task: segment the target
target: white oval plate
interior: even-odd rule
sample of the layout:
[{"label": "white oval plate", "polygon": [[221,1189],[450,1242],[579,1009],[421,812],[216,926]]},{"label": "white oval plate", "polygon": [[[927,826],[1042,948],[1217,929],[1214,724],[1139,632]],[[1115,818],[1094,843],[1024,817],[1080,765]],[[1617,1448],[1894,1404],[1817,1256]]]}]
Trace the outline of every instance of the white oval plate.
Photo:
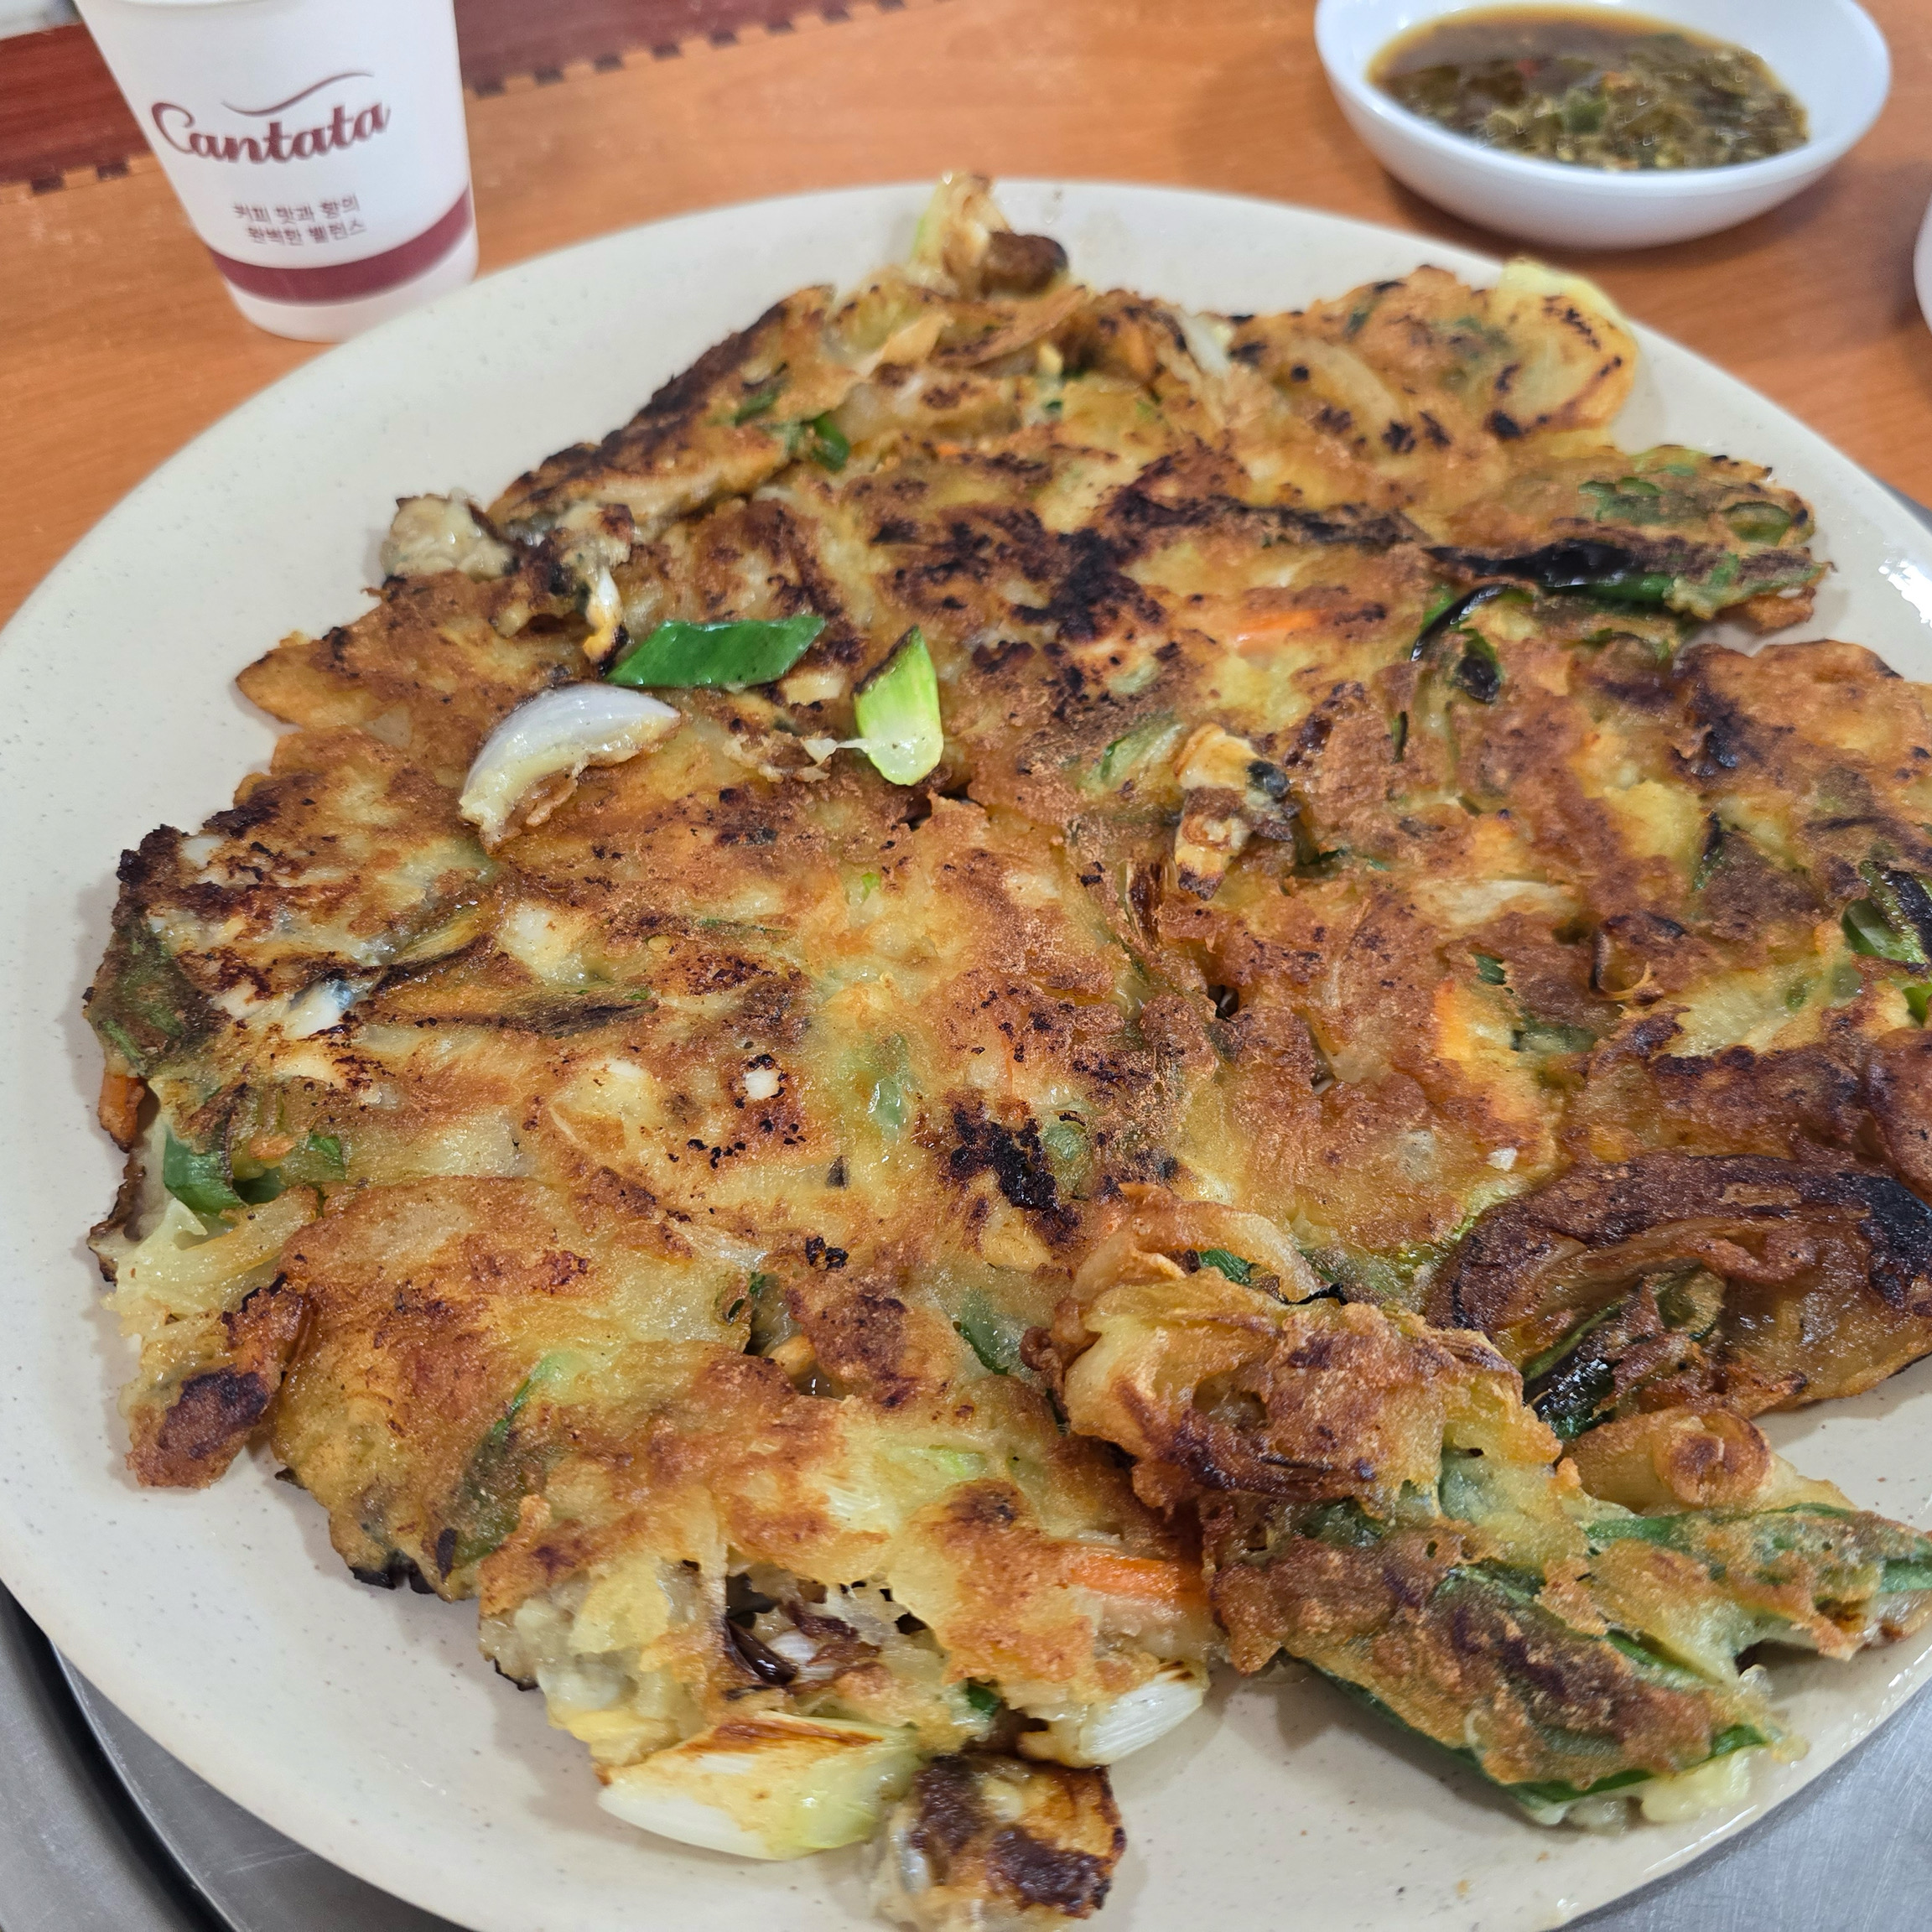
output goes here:
[{"label": "white oval plate", "polygon": [[[271,727],[230,689],[231,675],[291,626],[317,631],[355,613],[395,495],[463,486],[487,496],[536,458],[621,422],[657,383],[796,285],[852,279],[908,247],[922,188],[852,190],[718,210],[607,237],[497,276],[320,357],[220,422],[137,490],[64,561],[5,632],[0,678],[0,1253],[6,1257],[0,1394],[0,1575],[60,1647],[109,1698],[195,1771],[285,1833],[375,1883],[482,1932],[629,1932],[647,1922],[697,1932],[824,1932],[867,1919],[858,1854],[764,1867],[683,1850],[631,1831],[599,1811],[584,1754],[493,1675],[474,1647],[474,1610],[354,1586],[327,1545],[321,1511],[254,1458],[205,1493],[140,1493],[125,1475],[113,1394],[130,1362],[96,1295],[82,1233],[111,1201],[118,1163],[91,1118],[100,1062],[79,1001],[106,940],[116,854],[158,822],[196,825],[267,752]],[[1810,1758],[1760,1774],[1748,1809],[1611,1839],[1535,1828],[1470,1776],[1442,1771],[1314,1681],[1240,1687],[1116,1775],[1132,1846],[1103,1923],[1118,1932],[1213,1923],[1228,1932],[1452,1924],[1497,1932],[1554,1924],[1662,1873],[1761,1812],[1835,1760],[1932,1674],[1932,1637],[1841,1666],[1794,1661],[1777,1674]],[[1495,263],[1431,242],[1278,205],[1142,187],[1007,184],[1002,199],[1017,224],[1060,236],[1082,276],[1224,310],[1277,309],[1434,261],[1482,280]],[[1621,431],[1632,447],[1665,439],[1764,460],[1814,501],[1836,570],[1819,600],[1818,629],[1868,642],[1906,674],[1932,679],[1932,538],[1868,477],[1774,406],[1683,351],[1647,335],[1645,371]],[[1864,1505],[1932,1526],[1932,1361],[1861,1400],[1780,1420],[1778,1438]]]}]

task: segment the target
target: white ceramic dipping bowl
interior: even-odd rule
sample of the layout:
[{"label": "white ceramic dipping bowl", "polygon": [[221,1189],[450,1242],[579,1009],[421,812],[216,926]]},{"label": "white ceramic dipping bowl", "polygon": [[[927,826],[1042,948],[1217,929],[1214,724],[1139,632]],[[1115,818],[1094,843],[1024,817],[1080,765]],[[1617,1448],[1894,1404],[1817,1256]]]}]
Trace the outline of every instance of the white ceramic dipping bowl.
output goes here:
[{"label": "white ceramic dipping bowl", "polygon": [[1515,155],[1449,132],[1402,107],[1369,82],[1369,68],[1385,45],[1408,30],[1446,15],[1481,10],[1468,0],[1320,0],[1316,16],[1317,44],[1335,96],[1352,127],[1392,174],[1420,195],[1473,223],[1535,242],[1571,248],[1632,248],[1680,241],[1723,230],[1774,207],[1818,180],[1866,133],[1883,106],[1891,81],[1888,49],[1877,27],[1855,0],[1581,0],[1584,6],[1665,21],[1756,52],[1808,112],[1810,139],[1797,149],[1764,159],[1712,169],[1616,173]]},{"label": "white ceramic dipping bowl", "polygon": [[1915,284],[1922,312],[1929,326],[1932,326],[1932,206],[1929,206],[1919,235],[1915,252],[1914,265]]}]

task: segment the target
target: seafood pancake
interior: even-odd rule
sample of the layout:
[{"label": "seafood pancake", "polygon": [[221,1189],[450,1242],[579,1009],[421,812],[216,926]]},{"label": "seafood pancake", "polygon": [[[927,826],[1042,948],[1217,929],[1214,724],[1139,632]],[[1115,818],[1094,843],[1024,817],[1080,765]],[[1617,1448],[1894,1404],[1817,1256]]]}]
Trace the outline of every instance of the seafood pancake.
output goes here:
[{"label": "seafood pancake", "polygon": [[1658,1814],[1727,1800],[1757,1753],[1794,1749],[1741,1650],[1778,1641],[1841,1656],[1923,1620],[1932,1546],[1774,1462],[1749,1414],[1862,1388],[1931,1348],[1931,743],[1919,692],[1847,642],[1727,649],[1706,628],[1799,624],[1820,572],[1805,501],[1745,460],[1614,444],[1636,345],[1596,289],[1524,262],[1481,291],[1431,268],[1284,315],[1218,317],[1078,283],[1049,238],[1013,235],[977,180],[951,179],[903,267],[787,299],[662,388],[629,425],[541,463],[489,506],[423,497],[399,506],[376,605],[325,637],[288,636],[240,678],[289,733],[200,831],[155,830],[124,857],[112,941],[88,1002],[106,1058],[101,1116],[131,1160],[96,1247],[141,1361],[122,1401],[140,1481],[198,1487],[256,1441],[319,1501],[356,1577],[479,1601],[485,1652],[587,1747],[610,1810],[652,1832],[751,1857],[787,1857],[882,1834],[881,1909],[920,1927],[1049,1926],[1098,1908],[1122,1846],[1104,1767],[1192,1713],[1216,1661],[1301,1656],[1551,1815],[1638,1800]]}]

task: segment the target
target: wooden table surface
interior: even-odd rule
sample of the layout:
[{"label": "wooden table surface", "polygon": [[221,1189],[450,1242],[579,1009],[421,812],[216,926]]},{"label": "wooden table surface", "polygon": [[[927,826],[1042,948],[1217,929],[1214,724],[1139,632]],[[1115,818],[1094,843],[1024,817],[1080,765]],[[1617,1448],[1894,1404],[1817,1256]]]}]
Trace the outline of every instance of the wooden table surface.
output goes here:
[{"label": "wooden table surface", "polygon": [[[792,190],[933,175],[943,169],[1182,184],[1304,203],[1500,252],[1508,245],[1439,213],[1389,180],[1350,133],[1331,101],[1313,49],[1311,0],[855,0],[771,28],[756,23],[522,75],[471,91],[469,117],[485,270],[595,234],[689,209]],[[10,444],[0,471],[0,619],[122,494],[210,422],[317,351],[257,332],[240,319],[149,156],[121,172],[0,188],[0,415]],[[1653,251],[1566,257],[1601,279],[1628,310],[1763,389],[1891,483],[1932,500],[1932,340],[1911,293],[1912,242],[1932,190],[1932,7],[1924,0],[1865,0],[1890,39],[1896,70],[1891,101],[1873,134],[1825,181],[1784,208],[1719,237]]]}]

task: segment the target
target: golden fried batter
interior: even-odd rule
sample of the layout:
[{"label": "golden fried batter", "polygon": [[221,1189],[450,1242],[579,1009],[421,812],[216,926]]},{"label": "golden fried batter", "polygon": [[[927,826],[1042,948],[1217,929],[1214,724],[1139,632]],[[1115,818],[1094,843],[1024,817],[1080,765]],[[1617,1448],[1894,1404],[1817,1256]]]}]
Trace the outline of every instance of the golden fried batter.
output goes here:
[{"label": "golden fried batter", "polygon": [[[1778,1728],[1737,1652],[1774,1637],[1836,1654],[1919,1620],[1932,1579],[1919,1540],[1781,1474],[1745,1413],[1862,1388],[1932,1348],[1931,738],[1919,691],[1844,642],[1731,651],[1706,626],[1799,622],[1818,575],[1804,501],[1746,460],[1612,441],[1637,349],[1597,290],[1524,262],[1483,291],[1430,268],[1285,315],[1221,318],[1078,283],[1049,238],[1013,235],[979,181],[948,179],[906,266],[788,298],[662,389],[629,425],[540,463],[490,506],[419,498],[399,508],[375,606],[320,639],[292,636],[242,674],[244,692],[295,730],[200,832],[157,829],[123,859],[112,941],[88,1001],[107,1060],[101,1118],[132,1154],[98,1249],[143,1359],[124,1400],[142,1482],[200,1486],[257,1438],[328,1509],[335,1544],[359,1578],[479,1598],[486,1652],[585,1744],[617,1815],[714,1849],[785,1857],[887,1831],[886,1909],[926,1927],[1052,1924],[1097,1908],[1119,1851],[1104,1765],[1187,1717],[1223,1649],[1249,1670],[1285,1646],[1551,1812],[1638,1783],[1649,1807],[1711,1801]],[[468,783],[566,714],[579,724],[486,852]],[[932,664],[931,770],[889,783],[880,671]],[[580,735],[651,706],[621,688],[644,646],[783,656],[698,662],[657,686],[652,750]]]}]

